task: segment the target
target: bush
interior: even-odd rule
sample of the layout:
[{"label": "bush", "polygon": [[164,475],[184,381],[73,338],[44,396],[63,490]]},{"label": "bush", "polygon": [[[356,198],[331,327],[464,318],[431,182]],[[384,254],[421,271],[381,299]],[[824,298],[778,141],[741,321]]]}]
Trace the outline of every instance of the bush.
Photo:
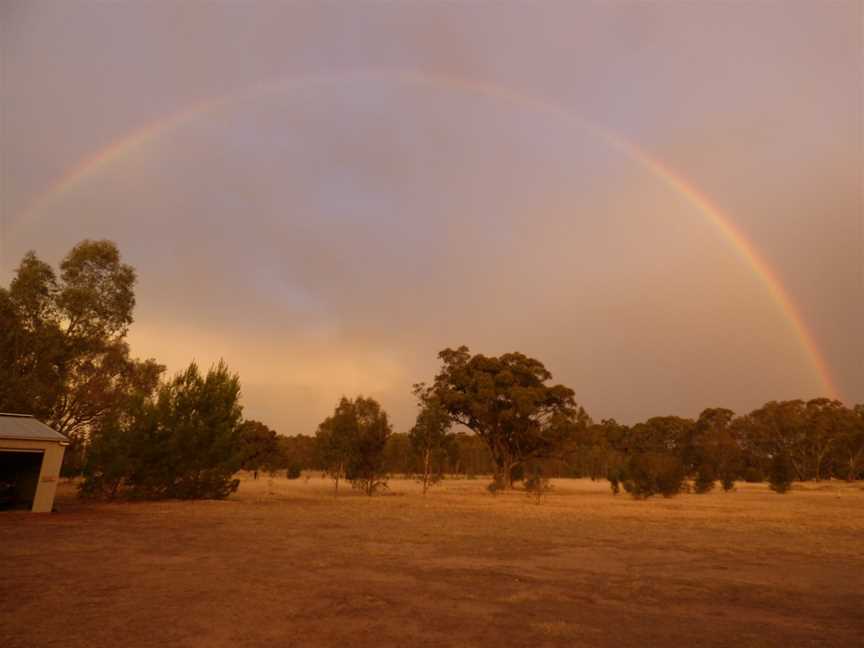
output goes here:
[{"label": "bush", "polygon": [[731,475],[727,474],[722,477],[721,482],[724,492],[728,492],[734,489],[735,480]]},{"label": "bush", "polygon": [[620,493],[621,483],[625,478],[625,470],[620,466],[616,466],[614,467],[610,467],[607,473],[607,478],[610,483],[610,487],[613,495],[617,495]]},{"label": "bush", "polygon": [[300,477],[302,472],[300,466],[296,464],[293,464],[288,467],[286,471],[286,475],[287,479],[291,480],[296,479]]},{"label": "bush", "polygon": [[794,475],[789,457],[784,453],[778,453],[772,459],[768,474],[770,488],[779,494],[783,494],[790,490]]},{"label": "bush", "polygon": [[713,467],[709,464],[704,463],[699,466],[694,483],[694,492],[698,494],[704,494],[710,492],[715,486],[715,473]]},{"label": "bush", "polygon": [[240,482],[232,477],[242,461],[240,431],[239,379],[221,362],[203,376],[194,362],[188,369],[160,387],[155,397],[141,399],[122,416],[113,417],[93,430],[92,447],[85,469],[85,479],[81,486],[81,494],[99,497],[123,497],[141,499],[223,499],[236,490]]},{"label": "bush", "polygon": [[644,499],[659,494],[665,497],[670,497],[681,492],[685,478],[685,472],[682,462],[675,456],[668,454],[653,452],[647,452],[632,456],[627,464],[623,485],[626,491],[637,499]]}]

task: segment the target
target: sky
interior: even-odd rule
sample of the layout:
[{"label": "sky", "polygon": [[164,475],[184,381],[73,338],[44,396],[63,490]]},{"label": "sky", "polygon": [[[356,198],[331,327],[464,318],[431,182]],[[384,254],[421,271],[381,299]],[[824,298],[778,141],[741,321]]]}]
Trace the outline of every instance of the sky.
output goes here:
[{"label": "sky", "polygon": [[396,431],[408,431],[416,413],[410,385],[435,377],[440,349],[466,344],[472,351],[495,355],[516,350],[538,358],[593,416],[631,423],[655,415],[697,416],[704,407],[726,406],[742,414],[769,400],[835,395],[848,403],[864,402],[864,188],[862,1],[794,2],[586,2],[424,1],[158,3],[0,0],[0,192],[0,285],[5,285],[28,249],[55,265],[82,238],[111,238],[138,273],[136,314],[129,338],[134,356],[156,358],[176,373],[194,359],[205,367],[223,357],[241,376],[245,413],[284,434],[312,433],[342,394],[375,396],[391,415]]}]

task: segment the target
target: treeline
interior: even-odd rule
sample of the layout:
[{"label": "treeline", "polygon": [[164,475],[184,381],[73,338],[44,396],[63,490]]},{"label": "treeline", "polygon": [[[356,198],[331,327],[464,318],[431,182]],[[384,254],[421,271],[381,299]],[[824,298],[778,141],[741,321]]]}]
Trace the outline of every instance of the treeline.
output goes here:
[{"label": "treeline", "polygon": [[[544,457],[532,458],[512,468],[511,478],[516,482],[538,470],[548,477],[607,479],[616,494],[622,488],[639,498],[657,494],[672,495],[687,489],[700,494],[719,486],[730,491],[736,481],[769,482],[779,491],[787,490],[792,482],[832,478],[847,480],[864,479],[864,405],[848,408],[836,400],[812,399],[768,403],[748,414],[737,418],[731,410],[719,408],[706,409],[696,420],[672,416],[656,417],[628,427],[610,419],[576,428],[572,437]],[[407,432],[388,435],[381,451],[381,475],[416,476],[420,481],[428,474],[433,482],[448,475],[470,478],[493,475],[497,468],[486,443],[478,436],[462,431],[450,434],[430,458]],[[302,469],[328,472],[331,467],[315,436],[282,437],[272,431],[271,454],[259,454],[243,467],[249,470],[289,471],[297,476]]]},{"label": "treeline", "polygon": [[[653,418],[632,426],[624,426],[611,419],[592,425],[577,434],[567,458],[574,476],[610,479],[613,484],[642,469],[649,456],[654,462],[665,461],[666,472],[692,479],[696,490],[708,490],[717,479],[726,487],[739,480],[754,482],[769,481],[781,491],[793,481],[817,480],[829,478],[855,480],[864,478],[864,404],[849,408],[836,400],[819,398],[810,400],[772,401],[744,416],[736,416],[731,410],[719,408],[706,409],[696,420],[671,416]],[[678,479],[671,479],[672,491]]]},{"label": "treeline", "polygon": [[466,346],[440,351],[441,368],[431,381],[412,386],[419,407],[416,421],[408,433],[394,433],[386,412],[373,398],[342,398],[311,436],[282,436],[262,422],[242,419],[239,377],[221,362],[204,373],[195,363],[171,378],[164,378],[164,367],[153,360],[132,359],[125,339],[133,319],[135,273],[110,241],[82,241],[62,260],[58,272],[31,252],[24,257],[7,289],[0,287],[0,411],[31,413],[71,439],[62,470],[66,476],[82,475],[81,493],[92,497],[195,498],[225,497],[237,488],[236,471],[285,471],[288,477],[298,477],[302,470],[318,470],[332,477],[336,492],[343,478],[369,495],[386,486],[388,475],[413,475],[421,482],[424,493],[445,475],[492,475],[491,491],[512,488],[516,481],[541,494],[549,477],[586,477],[609,480],[613,494],[623,489],[637,498],[712,490],[717,482],[730,491],[736,481],[769,481],[776,491],[785,492],[794,480],[864,479],[864,405],[849,408],[830,398],[771,402],[741,417],[726,409],[706,409],[696,420],[665,415],[629,427],[608,419],[595,424],[567,386],[551,383],[552,376],[540,361],[515,352],[492,357],[471,353]]},{"label": "treeline", "polygon": [[[257,479],[258,473],[283,474],[289,478],[299,477],[302,471],[327,473],[328,469],[325,452],[321,450],[316,436],[300,434],[293,436],[280,435],[259,421],[245,421],[242,427],[247,430],[254,429],[259,430],[249,442],[247,459],[242,462],[241,468],[252,473]],[[443,452],[431,457],[433,464],[430,471],[441,476],[455,476],[471,479],[492,475],[495,471],[494,463],[484,442],[472,434],[463,431],[452,434]],[[415,450],[408,433],[394,432],[387,436],[381,455],[382,474],[396,477],[422,477],[425,459],[424,455]]]}]

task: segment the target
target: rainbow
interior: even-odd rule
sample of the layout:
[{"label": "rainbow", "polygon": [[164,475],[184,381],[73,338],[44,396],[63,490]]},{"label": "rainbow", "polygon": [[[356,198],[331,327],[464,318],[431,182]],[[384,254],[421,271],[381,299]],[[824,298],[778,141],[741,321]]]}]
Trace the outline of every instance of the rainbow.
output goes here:
[{"label": "rainbow", "polygon": [[724,212],[703,193],[670,167],[621,135],[590,122],[562,106],[544,99],[519,93],[498,84],[436,74],[391,70],[364,70],[347,74],[305,76],[259,83],[236,92],[198,102],[180,111],[145,125],[113,141],[102,149],[80,160],[64,172],[61,177],[35,198],[21,216],[21,220],[29,220],[67,192],[119,159],[134,153],[164,134],[200,118],[237,103],[242,100],[349,81],[385,81],[427,86],[447,91],[459,91],[496,100],[544,114],[599,139],[637,164],[702,213],[740,255],[765,287],[790,324],[829,397],[840,398],[826,362],[798,307],[778,277],[745,235]]}]

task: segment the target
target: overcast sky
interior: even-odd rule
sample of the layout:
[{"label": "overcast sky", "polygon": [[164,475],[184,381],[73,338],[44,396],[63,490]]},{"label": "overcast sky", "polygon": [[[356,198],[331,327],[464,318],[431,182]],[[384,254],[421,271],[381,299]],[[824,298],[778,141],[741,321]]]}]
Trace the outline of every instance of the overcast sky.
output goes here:
[{"label": "overcast sky", "polygon": [[111,238],[138,272],[136,321],[129,336],[135,355],[156,358],[176,372],[194,358],[206,366],[222,356],[241,376],[247,417],[261,419],[284,434],[311,433],[343,394],[376,396],[405,432],[415,416],[410,384],[433,377],[439,349],[462,344],[489,355],[518,350],[539,358],[593,416],[629,422],[660,414],[696,415],[706,406],[726,406],[742,413],[768,400],[820,396],[826,389],[789,316],[747,259],[698,206],[608,139],[611,134],[642,150],[712,201],[747,238],[793,299],[844,400],[864,402],[862,190],[862,2],[421,2],[49,2],[0,0],[2,71],[2,212],[0,216],[0,284],[6,285],[21,256],[30,248],[54,264],[82,238]]}]

